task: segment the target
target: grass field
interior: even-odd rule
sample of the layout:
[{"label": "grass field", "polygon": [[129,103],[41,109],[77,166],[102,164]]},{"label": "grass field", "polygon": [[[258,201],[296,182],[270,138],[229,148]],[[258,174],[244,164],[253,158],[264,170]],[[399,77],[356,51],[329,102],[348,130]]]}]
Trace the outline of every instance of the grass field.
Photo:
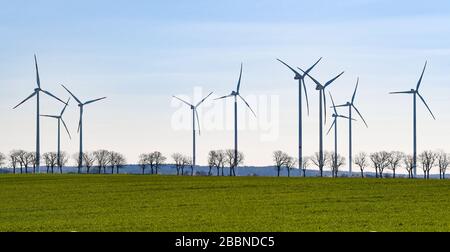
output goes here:
[{"label": "grass field", "polygon": [[0,175],[0,231],[450,231],[450,181],[431,180],[383,179],[279,178],[257,177],[187,177],[165,176],[113,175]]}]

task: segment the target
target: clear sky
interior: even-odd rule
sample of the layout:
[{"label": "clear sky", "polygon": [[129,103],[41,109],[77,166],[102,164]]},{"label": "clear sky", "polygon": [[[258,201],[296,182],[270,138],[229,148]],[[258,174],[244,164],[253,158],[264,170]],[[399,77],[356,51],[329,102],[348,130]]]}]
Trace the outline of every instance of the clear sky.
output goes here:
[{"label": "clear sky", "polygon": [[[360,87],[356,103],[370,125],[367,130],[359,120],[354,126],[354,151],[397,150],[412,152],[412,98],[408,96],[389,96],[388,91],[407,90],[415,87],[425,60],[430,61],[420,90],[438,119],[434,122],[421,103],[418,107],[418,151],[429,149],[450,149],[450,118],[448,97],[450,93],[450,3],[446,1],[376,1],[372,0],[350,1],[266,1],[205,1],[78,1],[2,1],[0,11],[0,111],[2,117],[0,127],[0,151],[5,153],[18,148],[34,150],[35,136],[35,102],[29,102],[15,110],[11,108],[31,93],[35,86],[33,54],[38,56],[42,87],[65,99],[69,96],[59,84],[66,84],[82,101],[106,95],[108,99],[86,107],[84,122],[85,150],[104,148],[123,152],[132,164],[141,152],[159,150],[168,156],[174,152],[191,153],[190,110],[170,97],[175,94],[190,100],[194,95],[196,101],[212,90],[216,96],[228,94],[236,85],[240,62],[245,63],[241,93],[259,114],[255,119],[240,102],[240,148],[246,155],[246,165],[264,165],[272,163],[272,151],[280,149],[296,156],[297,144],[297,86],[288,70],[274,59],[279,57],[296,66],[306,67],[322,56],[323,60],[312,73],[322,82],[342,71],[347,72],[329,88],[338,104],[350,99],[357,77],[360,76]],[[205,164],[209,149],[233,148],[232,104],[209,100],[199,112],[203,131],[198,140],[198,163]],[[318,150],[318,96],[311,81],[307,81],[311,108],[310,116],[304,118],[304,153],[309,156]],[[77,124],[79,108],[72,102],[65,117],[72,135],[71,141],[63,133],[62,148],[73,154],[78,148]],[[41,152],[54,151],[56,147],[56,121],[41,119]],[[44,96],[41,105],[42,113],[53,114],[60,111],[62,105]],[[340,153],[347,157],[347,124],[342,120],[339,125]],[[334,138],[332,134],[325,137],[325,148],[332,151]],[[331,120],[328,112],[327,131]]]}]

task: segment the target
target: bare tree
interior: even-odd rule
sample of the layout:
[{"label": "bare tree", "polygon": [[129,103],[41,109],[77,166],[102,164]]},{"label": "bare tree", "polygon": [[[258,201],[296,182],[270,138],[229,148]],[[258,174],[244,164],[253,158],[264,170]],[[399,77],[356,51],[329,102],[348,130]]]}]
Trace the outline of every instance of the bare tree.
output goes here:
[{"label": "bare tree", "polygon": [[288,177],[290,177],[290,173],[291,169],[293,169],[297,163],[297,161],[294,157],[288,156],[286,158],[285,164],[284,164],[286,168],[288,173]]},{"label": "bare tree", "polygon": [[226,161],[226,155],[225,151],[221,150],[218,150],[216,151],[217,155],[217,159],[216,157],[217,162],[216,166],[217,170],[217,176],[219,176],[219,169],[221,169],[221,175],[224,176],[224,168]]},{"label": "bare tree", "polygon": [[307,168],[310,164],[310,162],[312,158],[313,157],[303,157],[303,160],[300,168],[302,172],[304,178],[305,176],[306,178],[306,174]]},{"label": "bare tree", "polygon": [[208,154],[208,165],[209,169],[208,176],[211,176],[212,174],[212,168],[216,166],[217,162],[217,152],[213,150],[211,150]]},{"label": "bare tree", "polygon": [[158,170],[159,170],[161,165],[165,162],[167,158],[160,152],[158,151],[154,151],[151,155],[153,158],[153,164],[155,168],[156,174],[158,174]]},{"label": "bare tree", "polygon": [[331,153],[329,157],[328,162],[332,170],[332,177],[338,177],[339,168],[345,164],[345,158],[338,154],[337,155],[333,152],[334,153]]},{"label": "bare tree", "polygon": [[423,151],[419,156],[419,160],[422,165],[422,166],[424,173],[424,177],[425,179],[429,179],[429,173],[432,168],[432,166],[433,168],[438,157],[438,155],[432,151]]},{"label": "bare tree", "polygon": [[109,151],[103,149],[101,150],[94,151],[93,155],[94,155],[96,161],[99,169],[98,171],[99,175],[101,173],[101,169],[103,168],[103,172],[106,173],[106,168],[109,162],[108,155],[109,157]]},{"label": "bare tree", "polygon": [[182,160],[181,170],[181,174],[184,175],[185,175],[184,172],[184,168],[187,166],[191,166],[193,165],[192,158],[190,157],[184,156]]},{"label": "bare tree", "polygon": [[172,154],[172,159],[174,160],[177,172],[177,175],[181,174],[180,173],[181,166],[183,165],[183,155],[179,153],[176,153]]},{"label": "bare tree", "polygon": [[[310,160],[311,160],[313,164],[319,168],[320,176],[321,177],[323,177],[323,168],[321,164],[320,166],[320,159],[319,152],[316,152],[312,157]],[[327,164],[330,157],[330,156],[329,152],[325,151],[324,153],[323,151],[323,163],[324,165]]]},{"label": "bare tree", "polygon": [[0,167],[1,167],[5,164],[6,156],[4,154],[0,152]]},{"label": "bare tree", "polygon": [[393,151],[389,153],[388,159],[389,167],[393,172],[393,178],[397,177],[396,176],[396,169],[401,166],[401,161],[402,161],[405,155],[403,152],[397,151]]},{"label": "bare tree", "polygon": [[50,152],[47,152],[43,154],[42,157],[46,165],[46,173],[50,173],[49,172],[51,165],[52,161],[51,163],[51,157]]},{"label": "bare tree", "polygon": [[120,153],[112,151],[109,154],[109,163],[111,167],[111,171],[112,175],[114,172],[114,168],[116,168],[116,174],[119,174],[119,168],[123,167],[125,165],[126,161],[125,157]]},{"label": "bare tree", "polygon": [[414,165],[413,156],[411,155],[405,155],[404,159],[403,160],[405,167],[408,173],[408,178],[413,178],[413,171]]},{"label": "bare tree", "polygon": [[361,152],[356,155],[354,162],[360,169],[361,173],[361,177],[364,178],[364,170],[368,165],[368,158],[366,153],[365,152]]},{"label": "bare tree", "polygon": [[380,151],[378,152],[372,153],[370,156],[370,158],[374,165],[376,171],[376,175],[377,179],[378,177],[383,178],[383,174],[384,170],[389,164],[388,160],[390,155],[389,152],[384,151]]},{"label": "bare tree", "polygon": [[233,149],[229,149],[225,151],[226,161],[229,165],[230,169],[230,176],[236,176],[235,169],[235,164],[237,165],[242,164],[244,160],[244,156],[242,152],[238,152],[238,156],[236,162],[235,161],[235,153]]},{"label": "bare tree", "polygon": [[288,155],[285,153],[279,150],[273,153],[273,160],[277,169],[277,175],[279,178],[281,169],[285,164],[286,166],[287,158],[288,160]]},{"label": "bare tree", "polygon": [[28,162],[29,160],[29,165],[31,165],[33,170],[33,175],[36,171],[36,167],[38,162],[37,162],[38,160],[36,158],[36,153],[34,152],[28,152],[27,156]]},{"label": "bare tree", "polygon": [[67,164],[69,159],[69,156],[66,151],[65,153],[64,151],[62,152],[60,152],[60,160],[59,164],[58,164],[61,175],[63,173],[62,168]]},{"label": "bare tree", "polygon": [[449,154],[444,152],[445,151],[439,151],[438,156],[438,165],[439,169],[440,179],[445,179],[445,177],[446,171],[449,165],[450,161],[450,156]]},{"label": "bare tree", "polygon": [[[20,171],[21,175],[23,173],[23,169],[24,167],[26,168],[28,167],[28,163],[26,159],[27,153],[26,151],[22,150],[16,150],[16,154],[17,160],[19,163],[20,167]],[[26,170],[25,170],[26,172],[28,171]]]},{"label": "bare tree", "polygon": [[9,154],[9,160],[11,165],[13,169],[13,174],[17,173],[16,172],[16,168],[19,162],[18,154],[16,153],[19,151],[15,150],[12,150]]},{"label": "bare tree", "polygon": [[[90,168],[95,165],[94,164],[96,160],[96,159],[93,152],[83,152],[83,154],[82,155],[84,164],[83,164],[86,168],[86,173],[89,174],[90,172]],[[78,163],[79,158],[77,154],[76,159]],[[80,167],[79,165],[78,167]]]}]

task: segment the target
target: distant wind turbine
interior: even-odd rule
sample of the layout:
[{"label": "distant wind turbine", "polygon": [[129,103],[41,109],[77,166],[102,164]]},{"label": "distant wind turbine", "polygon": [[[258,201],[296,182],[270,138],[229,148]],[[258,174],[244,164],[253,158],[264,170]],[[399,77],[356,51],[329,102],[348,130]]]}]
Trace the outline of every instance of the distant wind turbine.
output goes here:
[{"label": "distant wind turbine", "polygon": [[39,73],[37,60],[36,55],[34,55],[36,74],[36,78],[37,88],[34,89],[33,93],[13,108],[14,109],[15,109],[25,102],[30,99],[34,96],[36,96],[36,150],[35,154],[36,158],[36,163],[37,171],[39,174],[40,170],[40,92],[42,92],[50,96],[63,103],[66,103],[46,90],[41,89]]},{"label": "distant wind turbine", "polygon": [[345,72],[342,72],[338,75],[332,79],[327,82],[323,85],[306,72],[304,71],[300,68],[299,69],[315,82],[316,86],[316,90],[320,91],[319,92],[319,161],[319,168],[322,173],[324,164],[323,153],[323,117],[323,111],[325,115],[325,124],[326,122],[326,102],[325,89],[344,73]]},{"label": "distant wind turbine", "polygon": [[80,113],[80,117],[78,127],[78,131],[80,136],[79,149],[79,160],[78,165],[79,170],[81,170],[83,158],[83,139],[82,135],[83,131],[83,110],[84,106],[90,104],[107,98],[108,97],[104,97],[96,99],[91,100],[83,103],[68,89],[63,85],[62,86],[78,103]]},{"label": "distant wind turbine", "polygon": [[195,105],[195,106],[175,96],[172,96],[175,98],[179,100],[189,106],[192,111],[193,134],[193,160],[192,164],[195,169],[196,163],[196,133],[195,122],[197,119],[197,122],[199,130],[199,136],[200,134],[200,123],[197,108],[214,92],[212,92],[208,94],[208,95]]},{"label": "distant wind turbine", "polygon": [[66,107],[67,107],[70,100],[70,97],[62,110],[59,115],[42,115],[40,116],[46,117],[53,118],[57,119],[58,124],[57,143],[57,162],[58,166],[61,166],[61,160],[60,141],[60,128],[61,122],[62,122],[65,129],[70,139],[71,139],[71,136],[66,124],[63,119],[62,116],[64,114]]},{"label": "distant wind turbine", "polygon": [[332,103],[334,112],[332,116],[333,118],[333,122],[330,128],[327,133],[327,136],[333,127],[334,127],[334,138],[335,136],[334,145],[335,151],[334,160],[334,164],[337,165],[338,153],[338,118],[350,119],[349,120],[351,121],[355,119],[338,114],[333,98],[330,92],[329,93]]},{"label": "distant wind turbine", "polygon": [[365,120],[359,111],[354,104],[355,99],[358,86],[359,82],[359,78],[357,78],[357,82],[355,88],[351,101],[346,103],[347,104],[339,105],[335,106],[338,107],[348,107],[349,111],[349,116],[348,114],[349,122],[349,159],[348,163],[349,165],[349,175],[351,178],[352,174],[352,120],[352,110],[355,109],[355,110],[366,126],[367,128],[368,126]]},{"label": "distant wind turbine", "polygon": [[416,109],[416,105],[417,95],[421,99],[424,104],[435,121],[436,119],[434,115],[424,99],[419,92],[419,88],[423,78],[424,73],[426,69],[427,63],[427,61],[426,61],[421,75],[416,87],[416,89],[411,89],[410,91],[390,92],[390,94],[412,94],[413,96],[413,163],[414,177],[418,176],[417,175],[417,133],[416,135],[417,131],[416,123],[417,125]]},{"label": "distant wind turbine", "polygon": [[[306,103],[307,107],[307,112],[309,116],[309,103],[308,98],[307,91],[304,79],[306,75],[307,74],[301,74],[293,68],[281,60],[277,59],[280,62],[288,68],[295,74],[294,79],[299,81],[299,113],[299,138],[298,155],[299,165],[300,169],[302,165],[303,164],[302,147],[302,139],[303,141],[302,132],[302,85],[305,92]],[[308,73],[319,63],[322,58],[318,60],[308,69],[305,71]]]},{"label": "distant wind turbine", "polygon": [[234,147],[234,168],[237,168],[238,162],[238,141],[237,122],[238,120],[237,115],[237,97],[239,97],[246,105],[251,111],[254,115],[256,118],[256,114],[245,99],[240,95],[240,88],[242,76],[243,66],[242,62],[241,64],[240,73],[236,91],[232,91],[230,95],[223,96],[216,99],[214,100],[224,99],[230,97],[234,97],[234,118],[235,116],[234,127],[235,125],[234,131],[235,135],[234,140],[235,149]]}]

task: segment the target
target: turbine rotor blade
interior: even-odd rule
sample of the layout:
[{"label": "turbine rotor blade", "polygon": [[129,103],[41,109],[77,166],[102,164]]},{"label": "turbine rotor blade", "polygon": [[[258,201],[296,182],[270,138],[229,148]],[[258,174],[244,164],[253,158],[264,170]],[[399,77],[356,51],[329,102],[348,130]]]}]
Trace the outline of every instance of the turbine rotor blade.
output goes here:
[{"label": "turbine rotor blade", "polygon": [[245,99],[240,95],[238,95],[243,101],[251,111],[254,115],[256,117],[257,117],[256,114]]},{"label": "turbine rotor blade", "polygon": [[59,98],[49,92],[45,90],[41,90],[43,89],[39,90],[46,94],[63,103],[66,104],[66,103]]},{"label": "turbine rotor blade", "polygon": [[36,91],[34,92],[29,96],[17,105],[14,107],[12,108],[14,109],[18,107],[25,102],[31,98],[35,95],[36,95],[37,92]]},{"label": "turbine rotor blade", "polygon": [[323,106],[324,114],[324,124],[326,124],[327,113],[326,110],[327,112],[326,101],[326,96],[323,88],[321,91],[323,98],[324,108]]},{"label": "turbine rotor blade", "polygon": [[344,71],[342,72],[332,79],[330,80],[326,83],[325,82],[324,88],[325,88],[335,81],[337,79],[343,74],[344,74]]},{"label": "turbine rotor blade", "polygon": [[200,124],[198,112],[195,108],[194,111],[195,109],[195,116],[197,119],[198,128],[199,132],[199,135],[201,135],[200,130],[201,132],[200,128]]},{"label": "turbine rotor blade", "polygon": [[52,118],[59,119],[59,116],[49,115],[39,115],[42,117],[47,117]]},{"label": "turbine rotor blade", "polygon": [[417,94],[424,104],[430,113],[434,120],[436,120],[435,116],[434,115],[431,110],[427,104],[425,100],[420,94],[420,93],[417,92]]},{"label": "turbine rotor blade", "polygon": [[296,77],[299,76],[299,77],[303,76],[294,69],[286,63],[279,59],[277,59],[277,60],[287,67],[293,72],[295,73]]},{"label": "turbine rotor blade", "polygon": [[305,74],[312,80],[313,80],[313,81],[316,85],[321,87],[322,89],[323,87],[323,86],[320,82],[315,79],[308,73],[302,70],[302,69],[298,67],[296,67],[300,70]]},{"label": "turbine rotor blade", "polygon": [[345,107],[352,106],[347,104],[343,104],[341,105],[337,105],[335,106],[336,108],[341,107]]},{"label": "turbine rotor blade", "polygon": [[[307,109],[307,111],[308,117],[310,112],[309,105],[309,101],[307,93],[306,85],[303,77],[301,80],[301,82],[303,85],[304,90],[306,99]],[[301,89],[302,87],[300,86],[299,88]]]},{"label": "turbine rotor blade", "polygon": [[352,105],[352,106],[358,114],[368,129],[368,125],[363,117],[359,111],[356,107],[357,106]]},{"label": "turbine rotor blade", "polygon": [[198,103],[197,104],[195,107],[196,107],[196,108],[204,102],[209,96],[213,94],[213,92],[210,93]]},{"label": "turbine rotor blade", "polygon": [[333,121],[332,125],[331,126],[327,132],[326,135],[328,135],[333,127],[334,126],[335,126],[336,121],[336,117]]},{"label": "turbine rotor blade", "polygon": [[189,106],[192,107],[193,105],[187,102],[182,99],[175,96],[171,96],[174,98],[175,98]]},{"label": "turbine rotor blade", "polygon": [[333,106],[332,107],[334,110],[335,115],[339,115],[338,114],[333,98],[331,94],[331,92],[329,92],[329,93],[332,103]]},{"label": "turbine rotor blade", "polygon": [[240,73],[237,87],[237,91],[235,92],[239,93],[241,82],[242,75],[243,69],[243,63],[241,63]]},{"label": "turbine rotor blade", "polygon": [[309,73],[322,59],[322,57],[320,57],[319,60],[316,61],[311,67],[307,69],[305,73]]},{"label": "turbine rotor blade", "polygon": [[388,94],[412,94],[415,92],[413,91],[400,91],[396,92],[391,92]]},{"label": "turbine rotor blade", "polygon": [[214,100],[218,100],[227,98],[233,96],[233,94],[228,95],[224,96],[214,99]]},{"label": "turbine rotor blade", "polygon": [[83,105],[87,105],[93,103],[107,98],[108,97],[103,97],[101,98],[100,98],[88,101],[83,104]]},{"label": "turbine rotor blade", "polygon": [[65,127],[67,134],[68,132],[69,139],[71,139],[71,136],[66,124],[62,118],[60,118],[61,122],[62,122],[64,127]]},{"label": "turbine rotor blade", "polygon": [[36,74],[36,79],[38,87],[40,88],[40,80],[38,66],[36,55],[35,53],[34,55],[35,64]]},{"label": "turbine rotor blade", "polygon": [[337,115],[337,117],[338,117],[350,120],[355,121],[356,121],[356,119],[350,118],[346,116],[341,115]]},{"label": "turbine rotor blade", "polygon": [[426,61],[421,75],[416,87],[416,91],[418,91],[424,75],[425,69],[426,71],[427,62],[428,61]]},{"label": "turbine rotor blade", "polygon": [[354,92],[352,97],[351,104],[353,104],[355,99],[358,86],[359,82],[359,78],[358,76],[357,81]]},{"label": "turbine rotor blade", "polygon": [[61,84],[62,87],[75,99],[78,103],[79,104],[83,104],[72,92],[63,85]]},{"label": "turbine rotor blade", "polygon": [[67,106],[68,106],[70,99],[70,97],[69,97],[66,103],[66,104],[60,114],[60,118],[62,116],[65,111]]}]

